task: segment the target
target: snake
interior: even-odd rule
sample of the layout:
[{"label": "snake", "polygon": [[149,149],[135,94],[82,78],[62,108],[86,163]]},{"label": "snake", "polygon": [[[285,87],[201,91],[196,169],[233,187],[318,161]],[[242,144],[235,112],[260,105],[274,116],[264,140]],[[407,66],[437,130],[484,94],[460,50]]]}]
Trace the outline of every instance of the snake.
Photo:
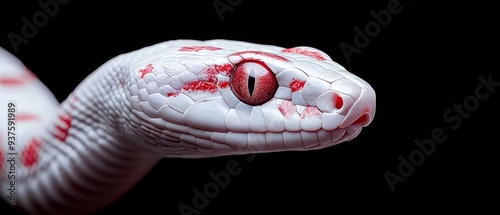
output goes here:
[{"label": "snake", "polygon": [[362,129],[371,123],[375,115],[376,95],[371,85],[331,59],[324,51],[308,46],[285,47],[224,39],[196,40],[190,39],[175,39],[154,44],[112,57],[91,73],[60,103],[47,87],[17,57],[0,47],[0,185],[2,198],[17,211],[27,214],[88,214],[101,210],[122,196],[147,174],[160,160],[181,158],[188,159],[275,152],[319,150],[351,140],[359,135]]}]

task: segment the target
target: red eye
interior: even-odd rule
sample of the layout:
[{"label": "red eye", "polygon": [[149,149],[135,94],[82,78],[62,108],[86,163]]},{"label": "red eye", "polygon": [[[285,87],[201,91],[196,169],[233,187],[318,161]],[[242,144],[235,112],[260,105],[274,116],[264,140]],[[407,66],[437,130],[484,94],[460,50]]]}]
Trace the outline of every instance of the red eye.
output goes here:
[{"label": "red eye", "polygon": [[260,105],[272,99],[278,87],[278,84],[274,73],[266,66],[263,63],[250,61],[251,62],[244,62],[238,65],[233,71],[230,78],[231,88],[236,97],[243,102],[250,105]]}]

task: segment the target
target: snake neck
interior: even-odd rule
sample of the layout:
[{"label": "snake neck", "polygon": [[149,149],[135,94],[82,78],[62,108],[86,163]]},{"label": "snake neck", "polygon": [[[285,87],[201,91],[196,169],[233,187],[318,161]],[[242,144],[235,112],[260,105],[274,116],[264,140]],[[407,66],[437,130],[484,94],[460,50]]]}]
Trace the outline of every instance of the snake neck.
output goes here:
[{"label": "snake neck", "polygon": [[[39,136],[34,138],[26,147],[32,147],[33,156],[30,163],[25,163],[20,168],[19,174],[16,180],[16,206],[31,214],[86,214],[101,209],[121,196],[141,179],[158,161],[159,157],[139,147],[134,142],[132,136],[124,125],[126,110],[116,106],[123,105],[122,98],[125,94],[121,88],[122,80],[120,75],[115,73],[114,66],[108,63],[89,76],[62,104],[60,108],[46,124],[45,129]],[[115,78],[109,80],[111,73]]]}]

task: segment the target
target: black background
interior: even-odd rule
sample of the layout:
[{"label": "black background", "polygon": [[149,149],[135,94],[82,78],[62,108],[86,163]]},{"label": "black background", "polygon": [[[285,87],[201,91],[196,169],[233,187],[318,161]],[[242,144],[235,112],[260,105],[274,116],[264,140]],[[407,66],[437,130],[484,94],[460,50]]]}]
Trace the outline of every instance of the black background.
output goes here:
[{"label": "black background", "polygon": [[[208,173],[223,170],[229,161],[234,160],[241,164],[242,172],[232,177],[229,185],[218,193],[205,208],[200,210],[200,214],[289,214],[295,212],[331,214],[344,210],[355,211],[363,210],[387,212],[450,210],[497,208],[492,206],[498,203],[498,157],[492,147],[498,144],[498,102],[500,87],[488,99],[479,102],[479,107],[454,130],[442,118],[444,112],[473,94],[479,83],[477,77],[492,75],[493,80],[500,81],[496,64],[498,37],[493,31],[499,26],[492,6],[479,3],[430,3],[418,0],[401,0],[402,13],[392,15],[390,23],[379,32],[359,54],[353,54],[349,64],[338,45],[343,42],[353,45],[355,25],[363,29],[368,22],[374,20],[369,11],[386,10],[388,1],[306,1],[274,3],[253,0],[229,1],[235,3],[232,11],[225,11],[222,22],[212,4],[213,0],[172,2],[143,1],[104,3],[97,1],[71,1],[59,9],[27,44],[21,44],[16,55],[48,86],[60,101],[64,100],[80,81],[100,65],[116,55],[167,40],[176,39],[206,39],[223,38],[290,47],[304,45],[315,47],[326,52],[336,61],[371,84],[377,93],[377,109],[375,120],[354,140],[327,149],[315,151],[259,154],[249,163],[245,160],[249,156],[236,156],[195,160],[174,159],[161,161],[152,172],[126,195],[97,214],[110,214],[118,212],[153,214],[181,214],[177,206],[182,203],[192,206],[193,188],[203,189],[204,185],[212,181]],[[384,177],[386,171],[397,173],[400,155],[407,159],[410,153],[418,149],[413,140],[431,138],[431,130],[443,127],[447,137],[403,183],[397,183],[395,193],[391,191]],[[30,18],[41,9],[35,1],[17,1],[8,5],[0,2],[0,45],[9,51],[15,52],[6,35],[12,32],[21,35],[22,17]],[[229,4],[226,0],[217,0]]]}]

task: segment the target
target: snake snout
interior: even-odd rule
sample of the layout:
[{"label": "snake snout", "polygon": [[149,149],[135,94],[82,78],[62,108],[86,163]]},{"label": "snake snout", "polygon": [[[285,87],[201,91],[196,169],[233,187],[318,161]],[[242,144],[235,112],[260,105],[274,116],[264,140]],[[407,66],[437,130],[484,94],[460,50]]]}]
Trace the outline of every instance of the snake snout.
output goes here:
[{"label": "snake snout", "polygon": [[351,125],[359,125],[364,127],[369,125],[373,119],[375,114],[376,100],[375,92],[371,89],[367,88],[362,88],[361,93],[358,99],[356,100],[339,126],[340,128],[344,128]]}]

